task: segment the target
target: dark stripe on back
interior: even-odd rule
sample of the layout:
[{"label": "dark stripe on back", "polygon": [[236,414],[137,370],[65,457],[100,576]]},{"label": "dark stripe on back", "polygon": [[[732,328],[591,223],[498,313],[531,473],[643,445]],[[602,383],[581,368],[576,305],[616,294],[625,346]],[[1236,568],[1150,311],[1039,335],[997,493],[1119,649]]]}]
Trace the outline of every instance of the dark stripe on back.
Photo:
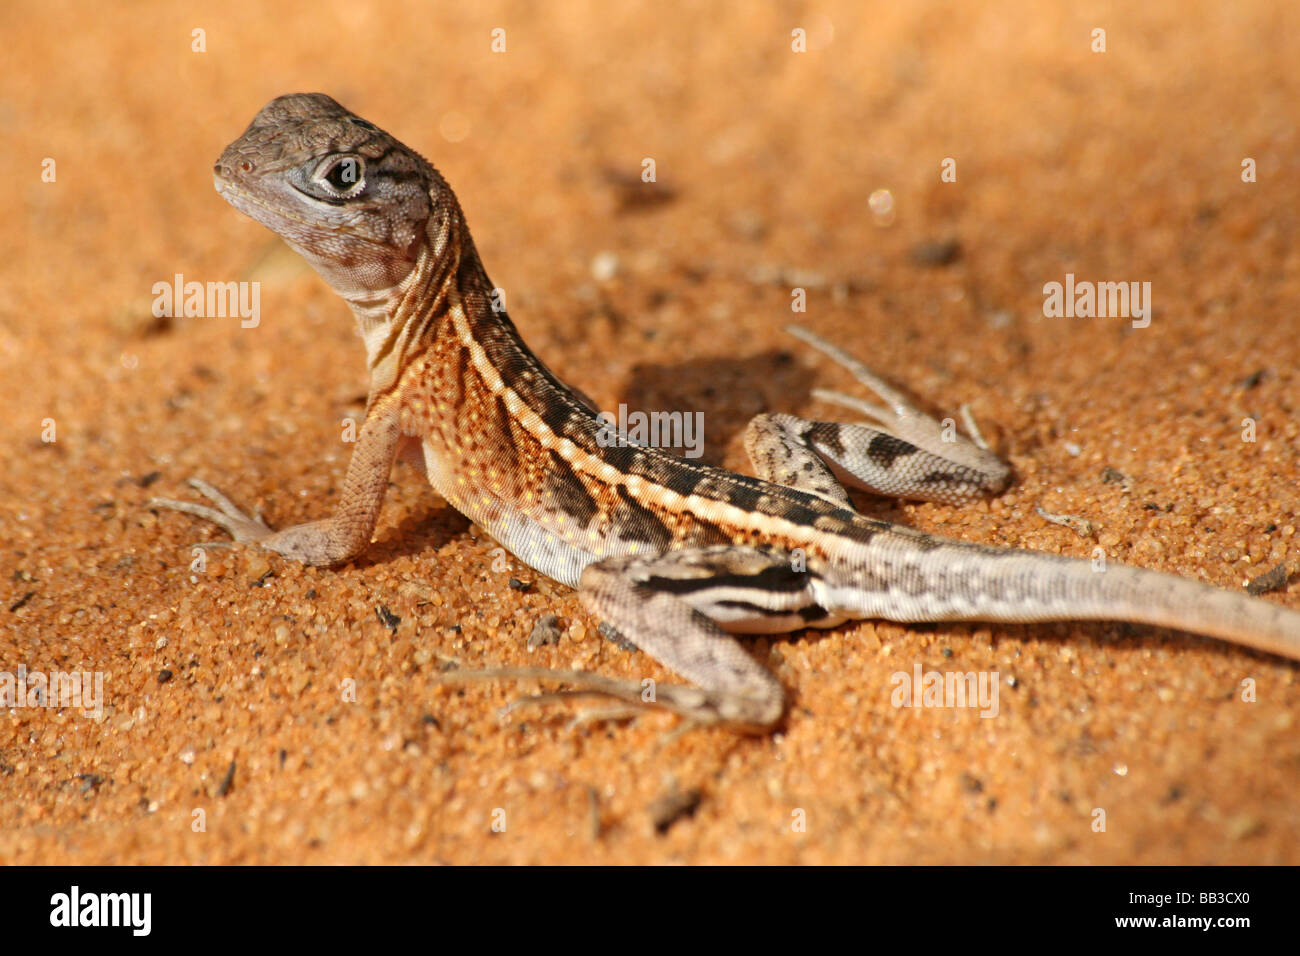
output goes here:
[{"label": "dark stripe on back", "polygon": [[523,343],[506,312],[494,312],[485,305],[482,309],[467,308],[466,315],[473,337],[481,343],[491,364],[498,370],[503,383],[535,411],[555,434],[568,439],[588,453],[600,454],[602,450],[597,446],[595,414],[571,396],[568,389]]},{"label": "dark stripe on back", "polygon": [[[555,433],[620,471],[685,497],[695,494],[750,512],[758,512],[760,500],[764,499],[763,513],[779,516],[795,524],[812,525],[818,518],[836,518],[847,523],[840,534],[851,540],[868,541],[877,533],[873,526],[853,521],[851,512],[816,496],[672,456],[660,450],[632,445],[599,446],[596,438],[601,426],[593,412],[574,399],[565,385],[524,345],[507,313],[471,307],[470,299],[481,300],[481,296],[467,296],[466,316],[472,335],[479,341],[507,387],[514,391]],[[633,500],[620,485],[620,500],[612,517],[613,531],[664,550],[673,539],[665,523],[653,512]],[[552,452],[548,487],[566,512],[589,519],[596,513],[595,503],[570,466]],[[818,422],[806,433],[832,451],[843,452],[838,425]],[[730,535],[710,523],[696,522],[694,531],[687,531],[686,540],[714,543],[732,543]],[[470,267],[467,261],[461,261],[462,272]]]},{"label": "dark stripe on back", "polygon": [[569,421],[574,416],[574,411],[570,404],[553,394],[540,393],[536,403],[529,403],[537,413],[545,425],[556,435],[564,435],[569,427]]},{"label": "dark stripe on back", "polygon": [[649,457],[644,449],[636,446],[612,444],[600,448],[600,457],[606,462],[624,474],[647,477],[650,470]]},{"label": "dark stripe on back", "polygon": [[746,511],[756,511],[759,500],[763,494],[761,486],[752,485],[747,482],[740,482],[727,489],[726,498],[727,503]]}]

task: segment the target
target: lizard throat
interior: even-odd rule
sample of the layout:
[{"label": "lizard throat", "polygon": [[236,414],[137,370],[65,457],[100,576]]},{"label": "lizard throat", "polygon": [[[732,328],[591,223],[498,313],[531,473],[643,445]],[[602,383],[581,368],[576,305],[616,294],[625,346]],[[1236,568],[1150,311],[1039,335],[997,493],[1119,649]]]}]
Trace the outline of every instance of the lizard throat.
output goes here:
[{"label": "lizard throat", "polygon": [[452,251],[444,241],[424,245],[413,269],[399,282],[390,288],[347,297],[366,349],[371,395],[391,387],[412,358],[431,346],[452,299],[458,298],[455,286],[458,255],[448,253]]}]

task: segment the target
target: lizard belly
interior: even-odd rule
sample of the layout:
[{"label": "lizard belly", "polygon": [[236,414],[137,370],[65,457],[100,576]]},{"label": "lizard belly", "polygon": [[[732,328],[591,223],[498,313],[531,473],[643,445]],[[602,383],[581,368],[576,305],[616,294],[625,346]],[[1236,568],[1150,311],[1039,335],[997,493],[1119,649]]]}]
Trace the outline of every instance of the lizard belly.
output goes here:
[{"label": "lizard belly", "polygon": [[450,458],[433,442],[426,440],[423,444],[425,470],[431,486],[450,504],[477,524],[517,558],[533,569],[559,582],[576,588],[583,569],[598,557],[577,543],[588,536],[577,529],[563,529],[563,516],[557,515],[554,521],[538,520],[499,496],[460,480],[454,468],[449,467]]}]

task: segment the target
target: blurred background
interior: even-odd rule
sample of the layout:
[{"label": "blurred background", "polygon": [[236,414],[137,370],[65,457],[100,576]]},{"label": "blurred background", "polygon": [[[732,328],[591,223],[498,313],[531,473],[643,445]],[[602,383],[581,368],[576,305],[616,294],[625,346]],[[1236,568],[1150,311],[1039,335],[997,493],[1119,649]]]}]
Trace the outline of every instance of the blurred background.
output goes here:
[{"label": "blurred background", "polygon": [[[1086,555],[1097,542],[1116,557],[1233,586],[1276,561],[1295,560],[1298,276],[1300,8],[1289,2],[536,3],[47,3],[10,5],[0,28],[0,169],[8,189],[0,238],[0,441],[9,452],[0,475],[0,660],[82,660],[116,669],[109,731],[29,713],[0,719],[0,786],[0,858],[30,860],[379,861],[572,860],[594,787],[604,802],[586,860],[825,862],[1298,862],[1294,668],[1197,644],[1195,661],[1125,630],[1118,671],[1107,630],[852,627],[827,638],[758,645],[790,661],[780,672],[797,699],[786,734],[763,744],[698,733],[657,751],[663,721],[576,742],[557,720],[523,751],[489,720],[496,698],[468,697],[479,729],[426,742],[414,766],[386,764],[375,725],[351,723],[339,743],[309,742],[332,777],[290,752],[286,797],[274,787],[278,727],[294,724],[305,685],[291,682],[255,716],[214,705],[260,663],[246,643],[208,661],[193,627],[257,634],[256,600],[242,580],[161,623],[151,615],[181,605],[193,524],[149,516],[142,501],[201,473],[287,521],[319,516],[342,472],[336,422],[364,402],[364,361],[344,305],[266,230],[227,207],[211,188],[211,164],[270,98],[321,90],[429,157],[456,189],[487,268],[538,355],[606,407],[705,410],[709,461],[748,471],[739,434],[759,410],[810,412],[808,388],[847,380],[783,334],[794,287],[807,290],[805,322],[946,413],[966,400],[1018,469],[1017,489],[971,516],[940,506],[863,505],[936,532]],[[941,663],[955,647],[961,666],[1015,672],[1031,686],[993,723],[890,711],[884,681],[894,667]],[[262,324],[153,318],[151,285],[180,273],[198,281],[261,281]],[[1153,283],[1153,324],[1043,318],[1043,285],[1065,277]],[[467,537],[409,473],[396,473],[386,533],[414,535],[429,554]],[[184,820],[194,793],[213,793],[235,753],[250,769],[220,840],[176,844],[154,811]],[[539,793],[529,836],[485,844],[477,801]],[[160,691],[156,676],[183,643],[212,669],[189,698]],[[697,819],[656,834],[645,809],[666,788],[705,794]],[[1270,701],[1247,713],[1226,703],[1247,665],[1268,669]],[[1099,517],[1106,530],[1095,543],[1035,518],[1033,505]],[[1095,840],[1087,816],[1098,803],[1128,808],[1117,833]],[[818,827],[796,840],[788,833],[789,806],[814,807]],[[372,611],[333,640],[379,641]],[[583,664],[608,671],[628,664],[587,642]],[[1130,493],[1096,480],[1105,465],[1138,477]],[[332,803],[340,776],[380,782]],[[1260,421],[1261,441],[1244,447],[1237,434],[1244,415]],[[373,583],[386,571],[377,563],[336,580]],[[420,701],[394,706],[423,735]],[[502,621],[526,614],[492,587]],[[582,619],[571,596],[546,596],[567,618]],[[465,566],[480,567],[492,544],[474,541]],[[88,798],[70,778],[83,771],[101,779]],[[490,634],[478,635],[494,660],[512,660]],[[173,706],[177,724],[132,717]],[[58,443],[40,440],[46,418],[59,424]],[[1171,670],[1190,683],[1158,696]]]}]

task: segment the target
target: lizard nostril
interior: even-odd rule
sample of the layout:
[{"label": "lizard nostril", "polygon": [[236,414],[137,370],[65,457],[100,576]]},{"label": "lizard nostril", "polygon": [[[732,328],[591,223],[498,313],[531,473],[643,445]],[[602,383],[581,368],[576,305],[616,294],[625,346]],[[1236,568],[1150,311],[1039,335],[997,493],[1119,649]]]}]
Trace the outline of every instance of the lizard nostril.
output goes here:
[{"label": "lizard nostril", "polygon": [[[231,177],[234,173],[234,167],[219,161],[214,166],[214,173],[220,176],[227,178]],[[254,168],[254,164],[249,161],[245,160],[238,163],[238,169],[245,174],[252,172]]]}]

